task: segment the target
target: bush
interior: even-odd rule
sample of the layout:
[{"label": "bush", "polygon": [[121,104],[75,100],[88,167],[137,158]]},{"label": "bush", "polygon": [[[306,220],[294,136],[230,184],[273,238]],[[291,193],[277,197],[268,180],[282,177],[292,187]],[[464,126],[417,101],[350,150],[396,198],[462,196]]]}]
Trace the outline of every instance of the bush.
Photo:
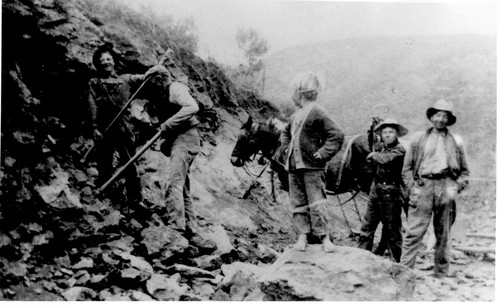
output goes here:
[{"label": "bush", "polygon": [[140,10],[136,11],[124,5],[113,0],[78,0],[83,6],[88,18],[97,25],[116,25],[133,30],[136,34],[158,42],[162,48],[166,49],[173,45],[178,48],[187,50],[194,53],[198,47],[198,38],[197,29],[194,21],[191,17],[183,20],[175,20],[172,16],[164,14],[159,16],[151,7],[141,6]]}]

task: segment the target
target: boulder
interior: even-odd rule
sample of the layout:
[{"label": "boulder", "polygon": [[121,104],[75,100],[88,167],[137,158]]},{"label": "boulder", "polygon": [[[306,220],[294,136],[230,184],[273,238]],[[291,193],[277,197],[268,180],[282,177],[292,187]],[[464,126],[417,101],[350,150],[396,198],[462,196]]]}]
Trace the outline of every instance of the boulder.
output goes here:
[{"label": "boulder", "polygon": [[79,262],[73,265],[72,268],[73,269],[77,270],[82,269],[90,269],[94,267],[94,263],[92,259],[88,258],[82,257]]},{"label": "boulder", "polygon": [[134,301],[153,301],[153,299],[148,295],[142,292],[133,290],[131,293],[130,298]]},{"label": "boulder", "polygon": [[231,252],[234,248],[231,243],[231,241],[224,227],[220,225],[215,225],[217,226],[212,226],[206,230],[206,231],[203,235],[204,238],[213,241],[217,247],[216,252],[223,254]]},{"label": "boulder", "polygon": [[215,270],[220,268],[222,264],[223,264],[220,256],[218,255],[212,255],[210,256],[204,256],[197,258],[193,259],[193,260],[199,268],[210,271]]},{"label": "boulder", "polygon": [[179,273],[184,277],[200,277],[215,278],[215,274],[211,272],[201,269],[194,267],[188,266],[181,264],[175,264],[167,268],[167,271],[172,272]]},{"label": "boulder", "polygon": [[123,259],[126,260],[130,261],[130,266],[141,271],[147,272],[149,273],[153,273],[153,268],[150,263],[149,263],[143,259],[143,258],[132,255],[131,254],[126,252],[121,252],[123,253],[119,253],[115,254],[117,255]]},{"label": "boulder", "polygon": [[180,275],[176,274],[171,277],[159,274],[153,274],[146,284],[147,290],[150,295],[154,298],[158,300],[165,301],[165,300],[178,301],[182,295],[188,291],[188,286],[179,284],[180,280]]},{"label": "boulder", "polygon": [[[82,208],[79,197],[78,193],[71,191],[69,185],[69,173],[62,171],[54,171],[53,174],[54,179],[50,183],[49,185],[41,186],[36,186],[35,188],[38,192],[41,198],[48,204],[54,207],[59,208]],[[64,192],[64,195],[61,193]]]},{"label": "boulder", "polygon": [[127,268],[121,270],[118,275],[116,283],[125,289],[134,289],[139,288],[143,281],[145,281],[151,277],[151,273],[141,271],[135,268]]},{"label": "boulder", "polygon": [[207,299],[208,299],[214,294],[215,290],[215,288],[211,285],[209,283],[205,283],[201,281],[194,279],[191,283],[191,287],[194,293],[195,294]]},{"label": "boulder", "polygon": [[411,269],[375,255],[365,250],[342,246],[337,246],[335,251],[331,253],[325,253],[320,245],[309,245],[305,252],[300,252],[292,249],[285,251],[281,257],[274,263],[258,281],[260,289],[264,292],[269,300],[314,300],[337,301],[393,301],[410,299],[415,286],[416,275]]},{"label": "boulder", "polygon": [[75,274],[73,278],[76,280],[74,285],[78,285],[83,286],[87,284],[91,278],[90,274],[86,271],[84,270],[80,270]]},{"label": "boulder", "polygon": [[91,289],[84,287],[73,287],[63,292],[62,295],[67,301],[79,301],[95,299],[97,297],[97,293]]},{"label": "boulder", "polygon": [[236,262],[231,264],[222,266],[221,269],[225,277],[224,278],[220,285],[222,289],[227,291],[230,298],[230,300],[236,301],[249,300],[263,300],[265,295],[260,290],[257,282],[258,278],[264,274],[265,269],[252,264]]},{"label": "boulder", "polygon": [[209,255],[218,249],[216,242],[208,238],[203,234],[197,234],[191,238],[190,241],[196,248],[197,246],[200,255]]},{"label": "boulder", "polygon": [[226,264],[222,265],[221,269],[224,277],[222,284],[228,284],[238,272],[242,273],[246,276],[252,276],[257,279],[261,277],[267,270],[267,269],[259,267],[255,265],[247,263],[235,262],[231,264]]},{"label": "boulder", "polygon": [[275,261],[279,258],[280,254],[276,251],[273,249],[262,244],[258,244],[258,249],[259,253],[258,257],[261,262],[266,263],[271,263]]},{"label": "boulder", "polygon": [[99,295],[100,300],[107,301],[130,301],[132,300],[128,294],[124,292],[117,292],[114,290],[109,289],[105,289],[100,292]]},{"label": "boulder", "polygon": [[142,231],[141,234],[143,240],[140,242],[145,245],[148,255],[152,255],[164,252],[166,250],[170,251],[173,254],[179,254],[183,253],[185,249],[189,246],[188,240],[183,237],[180,233],[169,227],[165,226],[150,226],[150,227]]}]

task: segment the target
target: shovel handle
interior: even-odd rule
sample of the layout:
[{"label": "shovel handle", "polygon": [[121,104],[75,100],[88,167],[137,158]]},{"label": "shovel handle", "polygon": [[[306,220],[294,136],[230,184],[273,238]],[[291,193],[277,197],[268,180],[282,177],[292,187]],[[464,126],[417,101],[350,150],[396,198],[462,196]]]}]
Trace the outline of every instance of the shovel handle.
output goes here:
[{"label": "shovel handle", "polygon": [[96,190],[96,194],[99,194],[104,190],[125,170],[128,166],[132,164],[151,146],[156,140],[160,138],[163,132],[161,129],[130,159],[127,163],[120,168],[118,170],[111,178],[98,189]]},{"label": "shovel handle", "polygon": [[[129,106],[134,99],[147,82],[151,79],[152,75],[148,76],[145,79],[139,87],[133,94],[119,112],[102,133],[104,135]],[[158,65],[164,65],[167,60],[171,60],[174,56],[174,52],[172,49],[168,48],[165,52],[160,58]],[[80,163],[85,163],[93,149],[95,148],[97,141],[89,149],[80,160]]]}]

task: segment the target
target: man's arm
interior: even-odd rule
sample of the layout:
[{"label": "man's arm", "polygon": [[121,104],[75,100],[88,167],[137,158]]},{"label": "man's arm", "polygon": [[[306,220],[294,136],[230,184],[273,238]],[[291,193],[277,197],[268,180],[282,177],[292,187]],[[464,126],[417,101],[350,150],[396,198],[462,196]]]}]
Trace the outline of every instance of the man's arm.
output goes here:
[{"label": "man's arm", "polygon": [[317,151],[321,156],[321,158],[325,160],[329,160],[337,153],[341,150],[344,141],[345,135],[342,128],[329,117],[327,113],[323,109],[319,109],[320,117],[322,120],[325,137],[325,141],[322,147]]},{"label": "man's arm", "polygon": [[384,153],[380,152],[375,152],[370,156],[376,163],[381,164],[386,164],[391,162],[399,158],[403,158],[405,155],[406,149],[400,144],[391,149],[390,151]]},{"label": "man's arm", "polygon": [[197,103],[194,99],[189,92],[189,88],[185,85],[177,82],[173,82],[170,86],[170,101],[182,107],[178,112],[168,119],[161,125],[163,130],[173,130],[185,123],[188,119],[192,117],[198,112],[199,108]]},{"label": "man's arm", "polygon": [[288,121],[283,131],[282,131],[280,136],[281,146],[283,149],[287,149],[289,146],[291,139],[291,129],[292,116]]},{"label": "man's arm", "polygon": [[470,174],[470,172],[467,161],[467,157],[464,143],[460,136],[459,136],[454,135],[455,139],[458,149],[459,155],[458,160],[460,171],[459,169],[459,174],[457,180],[456,180],[459,185],[459,192],[463,190],[467,187],[469,183],[468,179]]},{"label": "man's arm", "polygon": [[415,163],[414,161],[418,144],[418,139],[420,138],[414,137],[411,142],[409,150],[405,155],[402,171],[402,178],[406,188],[408,191],[413,185],[415,180],[413,176],[413,171]]},{"label": "man's arm", "polygon": [[93,131],[93,136],[94,140],[98,140],[102,138],[102,134],[101,133],[98,129],[97,120],[97,113],[98,111],[96,101],[95,102],[96,95],[93,89],[92,85],[92,81],[91,80],[88,84],[88,102],[90,114],[90,120]]}]

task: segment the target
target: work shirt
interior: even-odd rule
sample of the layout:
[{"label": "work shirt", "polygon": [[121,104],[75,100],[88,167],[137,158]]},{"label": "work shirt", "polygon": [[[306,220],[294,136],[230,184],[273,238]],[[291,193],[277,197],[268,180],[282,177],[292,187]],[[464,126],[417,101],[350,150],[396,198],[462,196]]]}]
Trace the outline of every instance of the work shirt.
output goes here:
[{"label": "work shirt", "polygon": [[[325,110],[315,102],[311,102],[295,112],[291,117],[280,137],[282,146],[286,151],[286,155],[285,166],[286,170],[297,169],[326,170],[327,162],[341,149],[344,139],[344,133],[338,124],[334,122]],[[316,159],[313,154],[317,152],[321,155],[321,159]],[[292,159],[292,166],[289,165]]]},{"label": "work shirt", "polygon": [[[108,78],[93,78],[89,81],[88,88],[89,86],[88,100],[92,127],[96,128],[105,129],[126,104],[130,97],[131,89],[137,86],[144,81],[144,75],[135,75],[125,74],[119,76],[115,74]],[[123,124],[123,123],[127,117],[125,114],[117,120],[118,125]]]},{"label": "work shirt", "polygon": [[302,157],[302,153],[300,150],[299,137],[298,139],[299,134],[303,127],[304,121],[314,105],[310,103],[298,109],[295,114],[292,122],[291,133],[291,145],[292,149],[290,153],[291,157],[289,162],[292,168],[299,169],[306,168]]},{"label": "work shirt", "polygon": [[448,167],[445,148],[444,133],[440,132],[432,131],[429,135],[425,144],[423,154],[422,162],[420,168],[419,174],[422,175],[436,174],[440,174],[445,173]]},{"label": "work shirt", "polygon": [[[447,166],[447,175],[458,182],[463,189],[468,185],[469,170],[466,155],[464,143],[458,135],[453,134],[446,130],[443,135],[444,149],[442,150],[445,154]],[[425,131],[415,134],[412,139],[409,150],[405,157],[402,174],[405,185],[408,189],[413,186],[415,180],[421,177],[421,167],[424,162],[424,153],[428,138],[432,135],[433,128],[431,127]]]},{"label": "work shirt", "polygon": [[398,185],[402,184],[401,172],[403,166],[405,153],[406,151],[403,145],[396,140],[393,144],[388,145],[384,145],[380,151],[375,153],[372,158],[377,167],[374,179],[375,183],[384,183],[388,185]]},{"label": "work shirt", "polygon": [[155,101],[149,105],[147,110],[150,115],[156,116],[161,123],[165,123],[169,131],[184,131],[191,127],[195,126],[200,123],[195,116],[199,109],[198,104],[191,95],[187,86],[179,82],[172,82],[169,87],[168,101]]}]

